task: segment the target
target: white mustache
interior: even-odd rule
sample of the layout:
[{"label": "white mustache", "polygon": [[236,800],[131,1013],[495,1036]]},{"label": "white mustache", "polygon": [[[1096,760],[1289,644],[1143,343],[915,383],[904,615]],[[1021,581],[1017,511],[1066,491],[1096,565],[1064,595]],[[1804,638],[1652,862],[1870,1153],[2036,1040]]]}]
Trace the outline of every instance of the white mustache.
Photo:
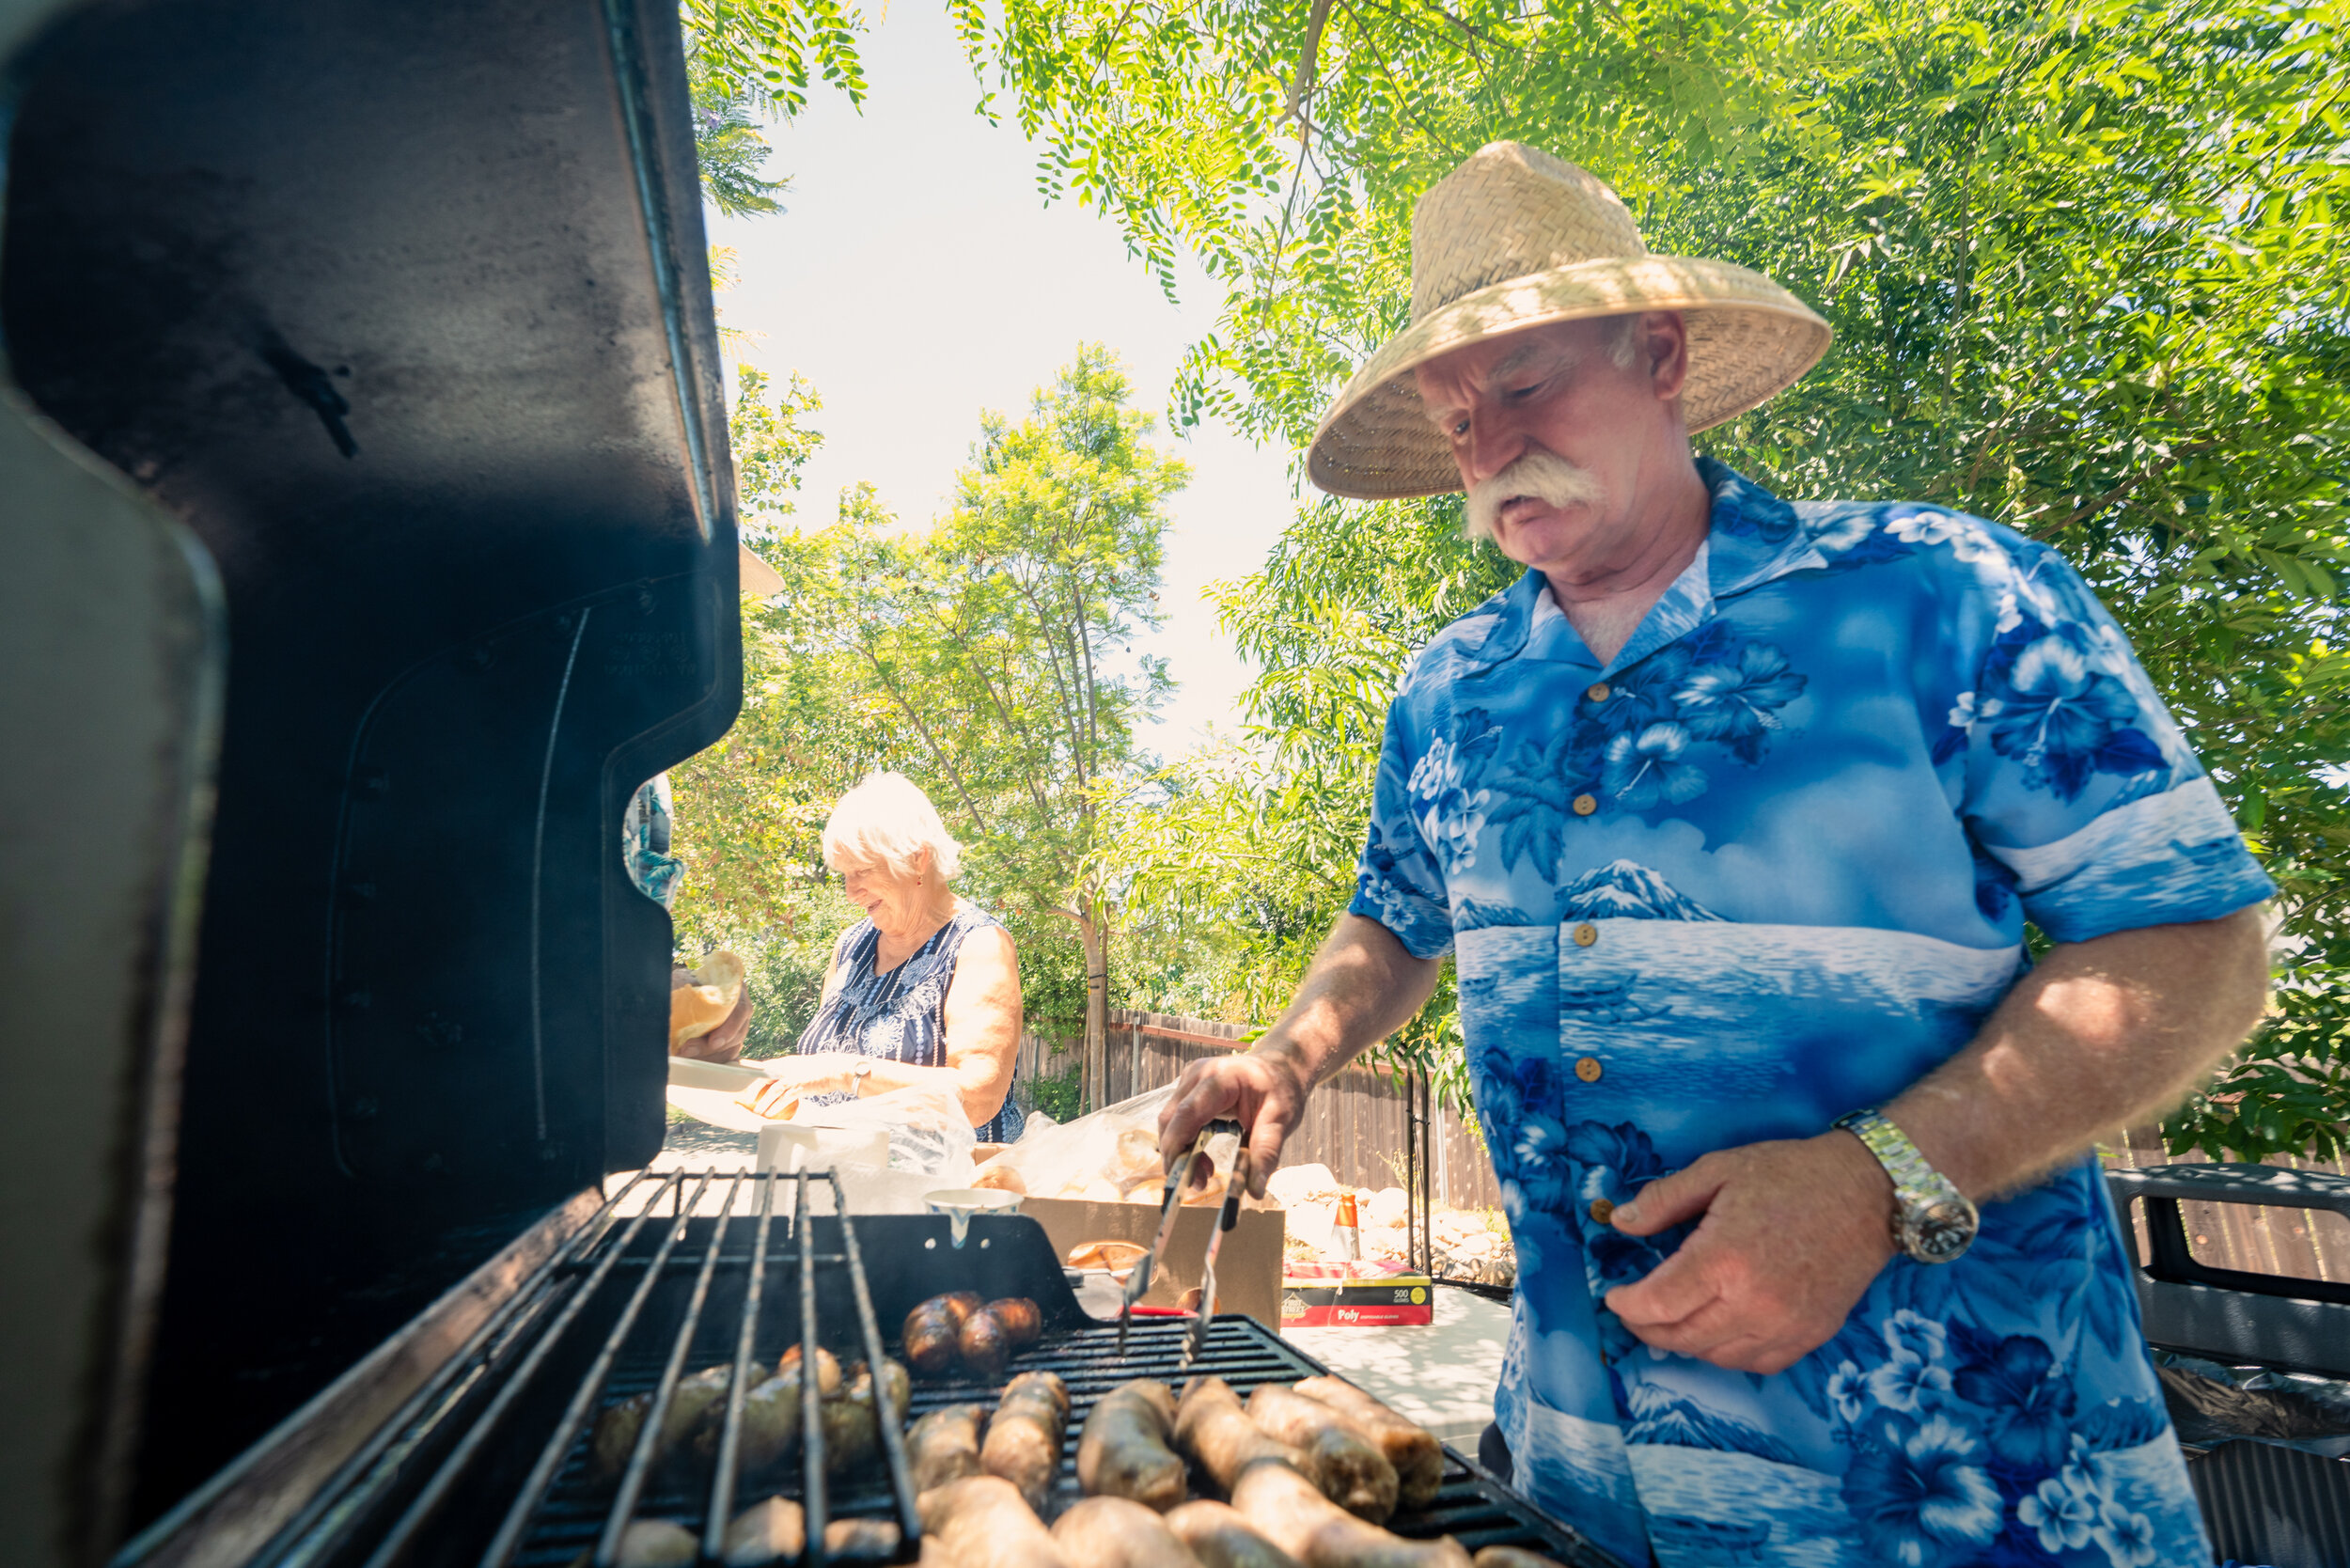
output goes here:
[{"label": "white mustache", "polygon": [[1464,533],[1470,539],[1496,539],[1499,509],[1512,499],[1530,496],[1557,509],[1578,502],[1595,502],[1601,498],[1601,486],[1587,470],[1543,447],[1532,447],[1501,471],[1476,484],[1467,493]]}]

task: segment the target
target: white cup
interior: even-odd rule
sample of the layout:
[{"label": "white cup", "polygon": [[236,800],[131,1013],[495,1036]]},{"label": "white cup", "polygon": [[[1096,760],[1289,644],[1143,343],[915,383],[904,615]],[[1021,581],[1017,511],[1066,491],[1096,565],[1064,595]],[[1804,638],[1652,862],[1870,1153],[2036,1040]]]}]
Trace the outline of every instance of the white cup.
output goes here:
[{"label": "white cup", "polygon": [[983,1212],[1017,1212],[1022,1201],[1021,1195],[999,1189],[959,1188],[934,1190],[924,1195],[924,1201],[932,1213],[945,1214],[950,1218],[950,1245],[958,1249],[964,1245],[969,1222],[973,1215]]}]

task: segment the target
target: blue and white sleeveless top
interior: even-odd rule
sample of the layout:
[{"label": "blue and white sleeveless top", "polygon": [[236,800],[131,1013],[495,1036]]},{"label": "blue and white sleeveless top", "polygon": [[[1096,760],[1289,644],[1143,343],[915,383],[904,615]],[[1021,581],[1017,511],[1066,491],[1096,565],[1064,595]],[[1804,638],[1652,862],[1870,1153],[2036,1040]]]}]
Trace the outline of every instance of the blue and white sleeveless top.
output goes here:
[{"label": "blue and white sleeveless top", "polygon": [[[836,943],[835,963],[841,983],[800,1036],[796,1048],[801,1055],[832,1052],[863,1055],[919,1067],[946,1066],[943,1009],[963,943],[972,931],[1001,925],[995,918],[966,903],[914,953],[891,970],[876,973],[875,964],[880,933],[869,917],[850,927]],[[1010,1092],[996,1116],[974,1130],[979,1142],[1012,1142],[1019,1138],[1026,1119]],[[847,1094],[811,1096],[819,1104],[845,1101]]]}]

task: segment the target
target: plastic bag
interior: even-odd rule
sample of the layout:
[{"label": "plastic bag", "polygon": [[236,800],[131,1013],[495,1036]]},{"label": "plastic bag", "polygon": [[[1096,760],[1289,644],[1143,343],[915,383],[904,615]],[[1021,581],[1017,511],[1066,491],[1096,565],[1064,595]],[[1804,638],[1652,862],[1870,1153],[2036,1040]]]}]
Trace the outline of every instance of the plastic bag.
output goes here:
[{"label": "plastic bag", "polygon": [[2350,1386],[2315,1376],[2248,1368],[2231,1368],[2202,1358],[2157,1351],[2154,1356],[2166,1403],[2181,1441],[2202,1448],[2239,1437],[2253,1437],[2335,1457],[2350,1456]]},{"label": "plastic bag", "polygon": [[970,1185],[976,1136],[964,1113],[959,1094],[948,1089],[908,1088],[838,1104],[803,1105],[793,1119],[794,1125],[858,1129],[885,1128],[889,1135],[889,1168],[938,1178],[935,1186],[958,1187]]},{"label": "plastic bag", "polygon": [[[1033,1119],[1021,1140],[979,1166],[973,1184],[1004,1188],[1034,1197],[1158,1202],[1164,1191],[1164,1163],[1157,1137],[1158,1115],[1174,1091],[1171,1084],[1059,1125]],[[1210,1152],[1220,1173],[1229,1171],[1237,1138],[1228,1135],[1212,1140]]]}]

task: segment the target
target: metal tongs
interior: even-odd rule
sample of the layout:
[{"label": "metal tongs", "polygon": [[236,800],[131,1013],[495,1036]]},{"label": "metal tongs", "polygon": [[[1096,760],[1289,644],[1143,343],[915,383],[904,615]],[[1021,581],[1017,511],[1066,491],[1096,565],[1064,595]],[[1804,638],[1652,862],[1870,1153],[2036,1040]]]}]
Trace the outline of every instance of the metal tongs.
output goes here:
[{"label": "metal tongs", "polygon": [[1198,1311],[1188,1330],[1181,1364],[1187,1367],[1204,1346],[1215,1311],[1217,1299],[1215,1275],[1216,1257],[1224,1235],[1234,1227],[1241,1200],[1249,1184],[1249,1163],[1246,1131],[1231,1121],[1216,1123],[1218,1130],[1237,1130],[1241,1138],[1234,1154],[1215,1229],[1211,1233],[1202,1265],[1201,1296]]},{"label": "metal tongs", "polygon": [[[1125,1356],[1134,1308],[1149,1289],[1155,1270],[1169,1243],[1179,1214],[1182,1195],[1213,1171],[1213,1161],[1207,1150],[1210,1139],[1221,1133],[1242,1131],[1236,1120],[1214,1120],[1199,1130],[1191,1152],[1169,1165],[1159,1221],[1152,1250],[1133,1265],[1124,1292],[1119,1321],[1118,1356]],[[1209,1257],[1213,1259],[1214,1243],[1212,1237]]]}]

